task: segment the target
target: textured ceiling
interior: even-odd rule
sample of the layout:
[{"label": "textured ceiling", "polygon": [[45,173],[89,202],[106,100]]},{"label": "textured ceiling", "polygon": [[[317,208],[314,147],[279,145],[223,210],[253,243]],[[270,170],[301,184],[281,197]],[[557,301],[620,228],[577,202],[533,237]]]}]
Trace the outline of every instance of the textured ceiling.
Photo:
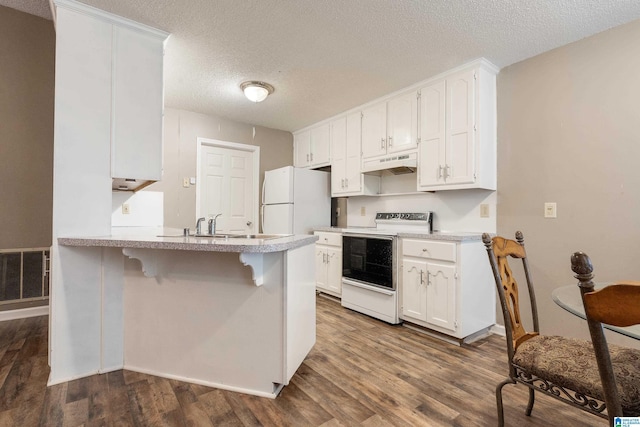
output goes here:
[{"label": "textured ceiling", "polygon": [[[296,130],[479,57],[485,57],[500,68],[610,28],[640,18],[640,1],[636,0],[346,0],[81,0],[85,3],[172,33],[166,47],[165,66],[165,105],[170,107],[223,116],[238,121],[286,130]],[[238,86],[245,80],[262,80],[274,85],[275,91],[265,102],[254,104],[245,99]],[[48,9],[47,0],[0,0],[0,4],[24,10],[27,6],[39,11]]]}]

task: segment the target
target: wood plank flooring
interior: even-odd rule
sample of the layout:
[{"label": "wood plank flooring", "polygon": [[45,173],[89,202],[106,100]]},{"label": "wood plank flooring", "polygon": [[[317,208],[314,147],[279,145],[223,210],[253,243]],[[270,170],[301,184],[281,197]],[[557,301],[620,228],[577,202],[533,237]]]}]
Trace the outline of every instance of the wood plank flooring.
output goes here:
[{"label": "wood plank flooring", "polygon": [[[401,326],[392,326],[343,308],[337,302],[318,297],[317,344],[277,399],[262,398],[126,371],[118,371],[47,387],[47,317],[42,317],[0,322],[0,426],[337,426],[495,426],[497,422],[494,393],[495,385],[503,379],[507,371],[504,338],[492,336],[463,347],[455,346]],[[607,426],[607,421],[538,394],[532,416],[524,415],[528,393],[524,386],[509,386],[504,387],[505,416],[507,426]]]}]

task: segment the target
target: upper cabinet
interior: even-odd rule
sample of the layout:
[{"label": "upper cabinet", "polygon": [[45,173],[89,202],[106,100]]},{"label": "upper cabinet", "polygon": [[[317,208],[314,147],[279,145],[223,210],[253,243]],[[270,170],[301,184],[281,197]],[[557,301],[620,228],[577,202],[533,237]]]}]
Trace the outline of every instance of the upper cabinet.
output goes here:
[{"label": "upper cabinet", "polygon": [[330,155],[330,124],[327,123],[305,131],[294,134],[294,166],[299,167],[307,167],[314,168],[318,167],[329,166],[331,158]]},{"label": "upper cabinet", "polygon": [[361,124],[362,114],[358,111],[334,120],[330,123],[331,133],[331,191],[333,197],[354,195],[375,194],[379,193],[379,177],[361,174],[361,143],[362,129]]},{"label": "upper cabinet", "polygon": [[133,178],[143,180],[160,180],[162,173],[163,109],[163,44],[164,38],[135,29],[114,25],[112,36],[112,151],[112,178]]},{"label": "upper cabinet", "polygon": [[362,159],[368,159],[409,150],[416,148],[417,144],[418,110],[417,91],[413,91],[394,97],[385,102],[375,104],[362,110]]},{"label": "upper cabinet", "polygon": [[428,84],[420,89],[420,134],[418,174],[418,190],[434,190],[480,188],[496,190],[496,113],[495,70],[480,65],[469,69],[460,71]]}]

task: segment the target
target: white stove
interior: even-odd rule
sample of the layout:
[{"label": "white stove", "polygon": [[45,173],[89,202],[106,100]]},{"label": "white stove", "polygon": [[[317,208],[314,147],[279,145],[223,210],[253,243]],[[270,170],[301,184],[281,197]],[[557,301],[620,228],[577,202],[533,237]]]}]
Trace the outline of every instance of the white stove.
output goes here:
[{"label": "white stove", "polygon": [[427,233],[432,231],[433,212],[424,213],[376,213],[376,228],[349,228],[343,231],[343,259],[342,302],[343,306],[393,324],[399,324],[397,288],[398,277],[397,234],[401,231],[409,231]]}]

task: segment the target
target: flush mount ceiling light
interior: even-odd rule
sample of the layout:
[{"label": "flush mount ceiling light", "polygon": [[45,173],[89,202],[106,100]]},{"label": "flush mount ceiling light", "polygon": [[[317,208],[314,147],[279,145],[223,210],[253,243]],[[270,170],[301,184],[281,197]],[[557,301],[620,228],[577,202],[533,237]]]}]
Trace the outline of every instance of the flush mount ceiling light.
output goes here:
[{"label": "flush mount ceiling light", "polygon": [[240,87],[243,91],[245,96],[251,101],[256,103],[262,101],[266,99],[268,95],[274,92],[274,87],[267,83],[259,81],[248,81],[242,83]]}]

